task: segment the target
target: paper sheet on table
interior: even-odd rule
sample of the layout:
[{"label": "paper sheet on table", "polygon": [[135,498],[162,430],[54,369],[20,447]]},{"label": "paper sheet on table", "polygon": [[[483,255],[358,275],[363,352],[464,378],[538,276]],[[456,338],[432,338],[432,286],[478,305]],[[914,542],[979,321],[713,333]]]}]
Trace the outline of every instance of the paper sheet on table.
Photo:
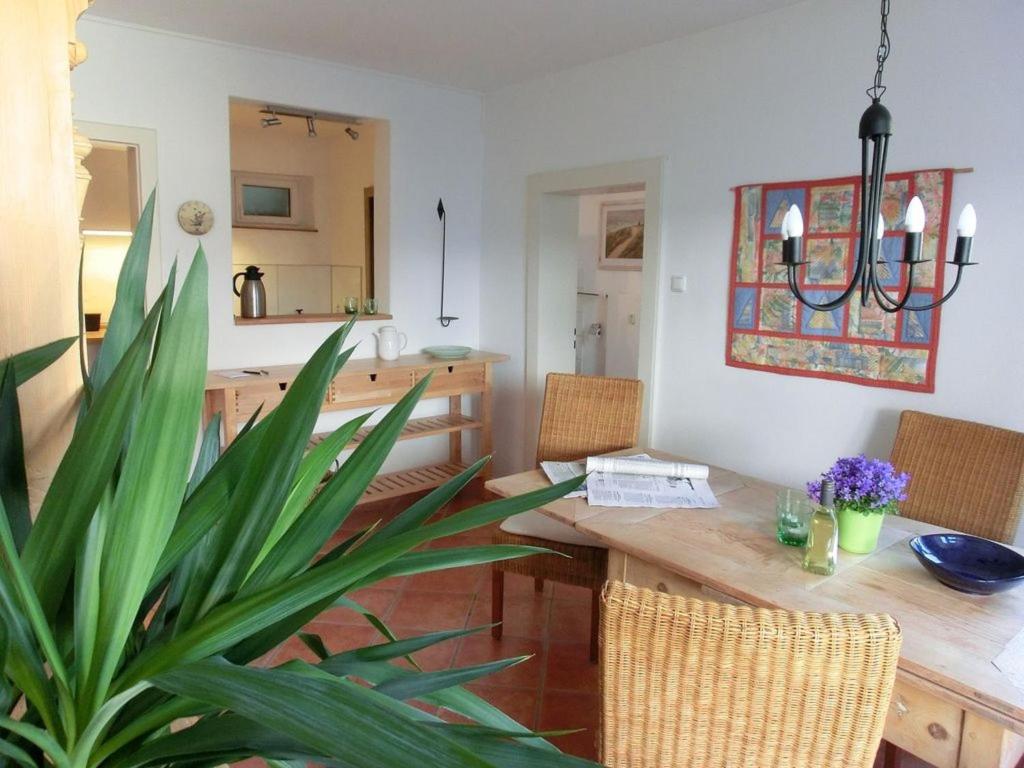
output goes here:
[{"label": "paper sheet on table", "polygon": [[[540,463],[542,469],[550,481],[554,484],[575,478],[586,473],[585,461],[567,462],[545,461]],[[563,498],[581,498],[587,496],[587,486],[585,481],[578,489],[568,494]]]},{"label": "paper sheet on table", "polygon": [[[592,471],[585,485],[567,497],[587,497],[591,506],[667,508],[716,508],[720,506],[707,480],[708,468],[700,465],[687,465],[656,460],[644,453],[631,456],[614,458],[618,465],[598,464],[600,466],[625,466],[633,473],[649,469],[654,472],[664,472],[666,465],[695,476],[690,478],[653,474],[622,474],[603,471]],[[542,468],[552,482],[558,482],[577,476],[590,468],[594,458],[586,462],[542,462]]]},{"label": "paper sheet on table", "polygon": [[1011,640],[1000,654],[992,662],[1010,681],[1017,689],[1024,690],[1024,629]]}]

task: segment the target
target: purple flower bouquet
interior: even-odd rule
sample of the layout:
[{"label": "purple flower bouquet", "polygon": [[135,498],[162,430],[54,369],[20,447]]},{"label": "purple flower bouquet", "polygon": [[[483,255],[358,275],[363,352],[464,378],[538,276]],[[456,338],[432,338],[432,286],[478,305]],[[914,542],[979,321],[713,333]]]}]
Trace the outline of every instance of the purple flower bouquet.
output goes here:
[{"label": "purple flower bouquet", "polygon": [[[898,502],[906,499],[906,489],[910,476],[906,473],[897,473],[890,462],[877,459],[870,459],[863,455],[852,457],[840,458],[823,477],[834,480],[836,492],[835,502],[837,508],[860,512],[864,514],[898,514]],[[807,482],[807,491],[810,498],[820,503],[821,480]]]}]

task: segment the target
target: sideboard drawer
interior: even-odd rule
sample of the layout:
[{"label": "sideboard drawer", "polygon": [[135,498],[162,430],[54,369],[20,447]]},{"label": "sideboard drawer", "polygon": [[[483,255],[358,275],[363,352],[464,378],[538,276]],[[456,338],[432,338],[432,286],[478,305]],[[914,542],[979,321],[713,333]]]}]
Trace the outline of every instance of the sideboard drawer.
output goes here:
[{"label": "sideboard drawer", "polygon": [[386,402],[394,402],[402,397],[415,384],[415,375],[412,369],[397,369],[365,374],[339,376],[332,382],[329,393],[329,402],[334,405],[343,404],[354,407],[360,405],[371,405]]},{"label": "sideboard drawer", "polygon": [[[485,383],[485,365],[474,365],[452,366],[432,370],[433,376],[423,397],[440,396],[461,392],[483,390]],[[431,369],[421,369],[416,372],[417,381],[421,380],[431,373]]]},{"label": "sideboard drawer", "polygon": [[235,389],[235,415],[237,421],[247,421],[256,410],[262,405],[261,418],[263,418],[283,400],[289,384],[268,383],[270,384]]}]

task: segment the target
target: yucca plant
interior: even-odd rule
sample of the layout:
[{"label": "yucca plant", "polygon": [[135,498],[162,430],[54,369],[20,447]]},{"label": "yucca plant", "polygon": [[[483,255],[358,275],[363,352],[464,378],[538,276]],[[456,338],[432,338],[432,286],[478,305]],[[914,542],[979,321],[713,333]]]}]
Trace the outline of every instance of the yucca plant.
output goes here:
[{"label": "yucca plant", "polygon": [[[71,338],[0,361],[0,725],[0,764],[70,768],[216,765],[258,755],[273,761],[309,761],[334,766],[577,766],[593,764],[567,755],[460,686],[523,660],[519,658],[430,673],[402,661],[418,650],[475,631],[461,628],[402,639],[345,595],[382,579],[527,555],[540,550],[505,546],[421,549],[425,543],[488,524],[560,497],[574,487],[574,481],[516,498],[493,501],[446,516],[436,514],[484,467],[481,460],[392,519],[352,536],[318,558],[379,469],[428,383],[421,382],[390,410],[325,484],[324,474],[367,417],[352,419],[312,450],[306,448],[329,383],[352,353],[342,348],[352,322],[329,335],[302,370],[276,410],[248,424],[222,454],[219,416],[198,435],[207,360],[207,264],[200,247],[174,300],[174,272],[156,304],[146,313],[144,295],[153,212],[151,195],[126,258],[103,345],[90,375],[74,435],[33,522],[29,512],[16,389],[71,347]],[[381,635],[374,646],[334,654],[301,629],[318,613],[337,604],[359,610]],[[302,638],[319,659],[316,664],[295,660],[267,669],[248,665],[295,634]],[[420,702],[460,714],[460,724],[450,724],[414,705]]]}]

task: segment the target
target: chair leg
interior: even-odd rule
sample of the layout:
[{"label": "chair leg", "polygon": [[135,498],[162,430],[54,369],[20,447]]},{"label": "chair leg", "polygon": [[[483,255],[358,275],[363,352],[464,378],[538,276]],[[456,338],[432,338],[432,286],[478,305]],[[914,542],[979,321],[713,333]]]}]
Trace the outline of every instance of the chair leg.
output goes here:
[{"label": "chair leg", "polygon": [[895,745],[887,741],[883,741],[883,768],[900,768],[902,761],[902,751]]},{"label": "chair leg", "polygon": [[492,571],[492,622],[494,625],[491,629],[491,634],[494,639],[501,639],[503,627],[503,604],[504,582],[504,571],[494,568]]},{"label": "chair leg", "polygon": [[535,592],[543,592],[544,588],[544,579],[540,578],[534,578],[534,586]]},{"label": "chair leg", "polygon": [[592,590],[591,614],[590,658],[591,663],[597,663],[599,651],[598,646],[598,642],[600,618],[600,595],[598,589]]}]

